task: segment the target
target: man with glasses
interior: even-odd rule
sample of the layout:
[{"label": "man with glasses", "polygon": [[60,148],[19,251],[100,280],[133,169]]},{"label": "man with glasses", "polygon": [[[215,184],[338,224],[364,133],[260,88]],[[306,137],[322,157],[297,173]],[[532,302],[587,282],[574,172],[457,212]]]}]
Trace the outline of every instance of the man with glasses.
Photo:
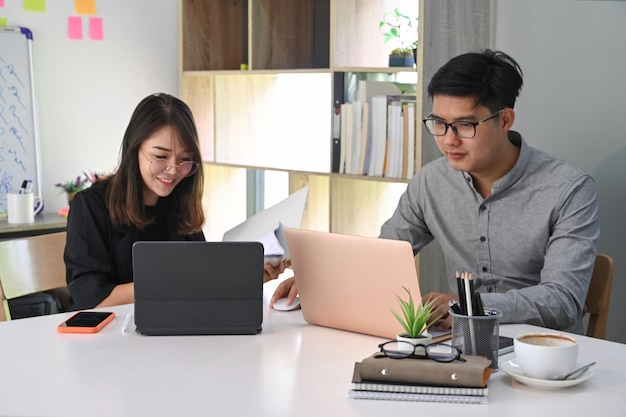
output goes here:
[{"label": "man with glasses", "polygon": [[443,315],[442,328],[450,327],[449,300],[459,300],[452,288],[456,288],[455,271],[472,272],[474,288],[481,294],[484,305],[500,311],[503,323],[525,323],[582,334],[585,300],[595,260],[597,240],[599,236],[598,203],[594,180],[583,171],[532,147],[512,128],[515,120],[514,105],[523,83],[521,69],[514,59],[500,51],[485,50],[479,53],[469,53],[453,58],[436,72],[427,88],[433,103],[432,112],[423,121],[444,156],[424,166],[410,182],[391,218],[382,225],[380,237],[410,241],[416,254],[433,239],[438,241],[444,252],[451,294],[430,293],[423,297],[423,302],[434,299],[438,307],[435,316]]}]

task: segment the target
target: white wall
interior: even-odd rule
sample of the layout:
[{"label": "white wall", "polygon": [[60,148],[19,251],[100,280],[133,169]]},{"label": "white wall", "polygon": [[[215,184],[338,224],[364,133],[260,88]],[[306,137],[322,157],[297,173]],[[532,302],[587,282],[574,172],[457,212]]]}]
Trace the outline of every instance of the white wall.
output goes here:
[{"label": "white wall", "polygon": [[615,274],[607,339],[626,343],[626,304],[622,302],[626,295],[626,281],[622,279],[626,271],[625,247],[626,225],[623,214],[626,201],[626,89],[626,1],[524,0],[496,0],[495,47],[513,55],[524,71],[524,86],[516,108],[518,116],[514,128],[520,131],[529,143],[552,154],[572,162],[589,172],[597,182],[601,208],[601,233],[599,251],[611,255],[615,261]]},{"label": "white wall", "polygon": [[133,110],[142,98],[154,92],[178,93],[178,0],[96,0],[97,16],[103,19],[104,41],[89,41],[87,34],[87,18],[83,17],[84,40],[70,40],[67,35],[67,16],[74,16],[74,0],[47,0],[45,13],[24,12],[21,0],[5,0],[5,7],[0,9],[0,17],[6,17],[8,26],[25,26],[33,31],[34,65],[42,163],[42,186],[46,212],[55,212],[67,203],[65,197],[53,184],[70,180],[85,171],[112,171],[116,166],[122,137]]}]

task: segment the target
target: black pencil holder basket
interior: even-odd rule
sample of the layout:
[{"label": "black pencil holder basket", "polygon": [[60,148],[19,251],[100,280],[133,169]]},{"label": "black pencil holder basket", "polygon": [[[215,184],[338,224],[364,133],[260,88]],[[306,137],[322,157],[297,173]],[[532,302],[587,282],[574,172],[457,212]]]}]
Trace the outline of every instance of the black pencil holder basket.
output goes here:
[{"label": "black pencil holder basket", "polygon": [[479,316],[469,316],[457,314],[452,311],[449,312],[452,317],[452,336],[451,345],[461,350],[463,354],[483,356],[492,361],[490,366],[494,371],[498,371],[498,354],[499,324],[501,316],[501,312],[491,309],[485,309],[485,315]]}]

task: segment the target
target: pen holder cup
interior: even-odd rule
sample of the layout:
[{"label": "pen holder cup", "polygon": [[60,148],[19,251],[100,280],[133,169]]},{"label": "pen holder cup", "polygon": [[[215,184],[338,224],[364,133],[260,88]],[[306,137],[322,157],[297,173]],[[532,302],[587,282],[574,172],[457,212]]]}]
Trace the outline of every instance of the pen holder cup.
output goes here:
[{"label": "pen holder cup", "polygon": [[41,198],[35,196],[31,193],[26,193],[12,192],[7,195],[7,210],[8,224],[34,223],[34,216],[41,210],[42,206]]},{"label": "pen holder cup", "polygon": [[490,366],[494,371],[498,371],[498,354],[499,326],[501,315],[499,311],[489,309],[485,309],[485,315],[479,316],[469,316],[457,314],[452,311],[449,312],[452,317],[452,334],[451,345],[461,350],[463,354],[482,356],[492,361]]}]

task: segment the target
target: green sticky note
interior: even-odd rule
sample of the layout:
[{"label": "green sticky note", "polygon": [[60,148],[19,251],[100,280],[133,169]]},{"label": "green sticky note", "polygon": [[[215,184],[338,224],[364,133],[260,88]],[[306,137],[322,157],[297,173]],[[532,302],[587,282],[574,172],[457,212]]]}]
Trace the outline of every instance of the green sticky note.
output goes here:
[{"label": "green sticky note", "polygon": [[7,25],[7,18],[0,17],[0,27],[6,27]]},{"label": "green sticky note", "polygon": [[46,10],[46,1],[44,0],[24,0],[23,3],[23,7],[25,11],[40,12],[45,12]]}]

